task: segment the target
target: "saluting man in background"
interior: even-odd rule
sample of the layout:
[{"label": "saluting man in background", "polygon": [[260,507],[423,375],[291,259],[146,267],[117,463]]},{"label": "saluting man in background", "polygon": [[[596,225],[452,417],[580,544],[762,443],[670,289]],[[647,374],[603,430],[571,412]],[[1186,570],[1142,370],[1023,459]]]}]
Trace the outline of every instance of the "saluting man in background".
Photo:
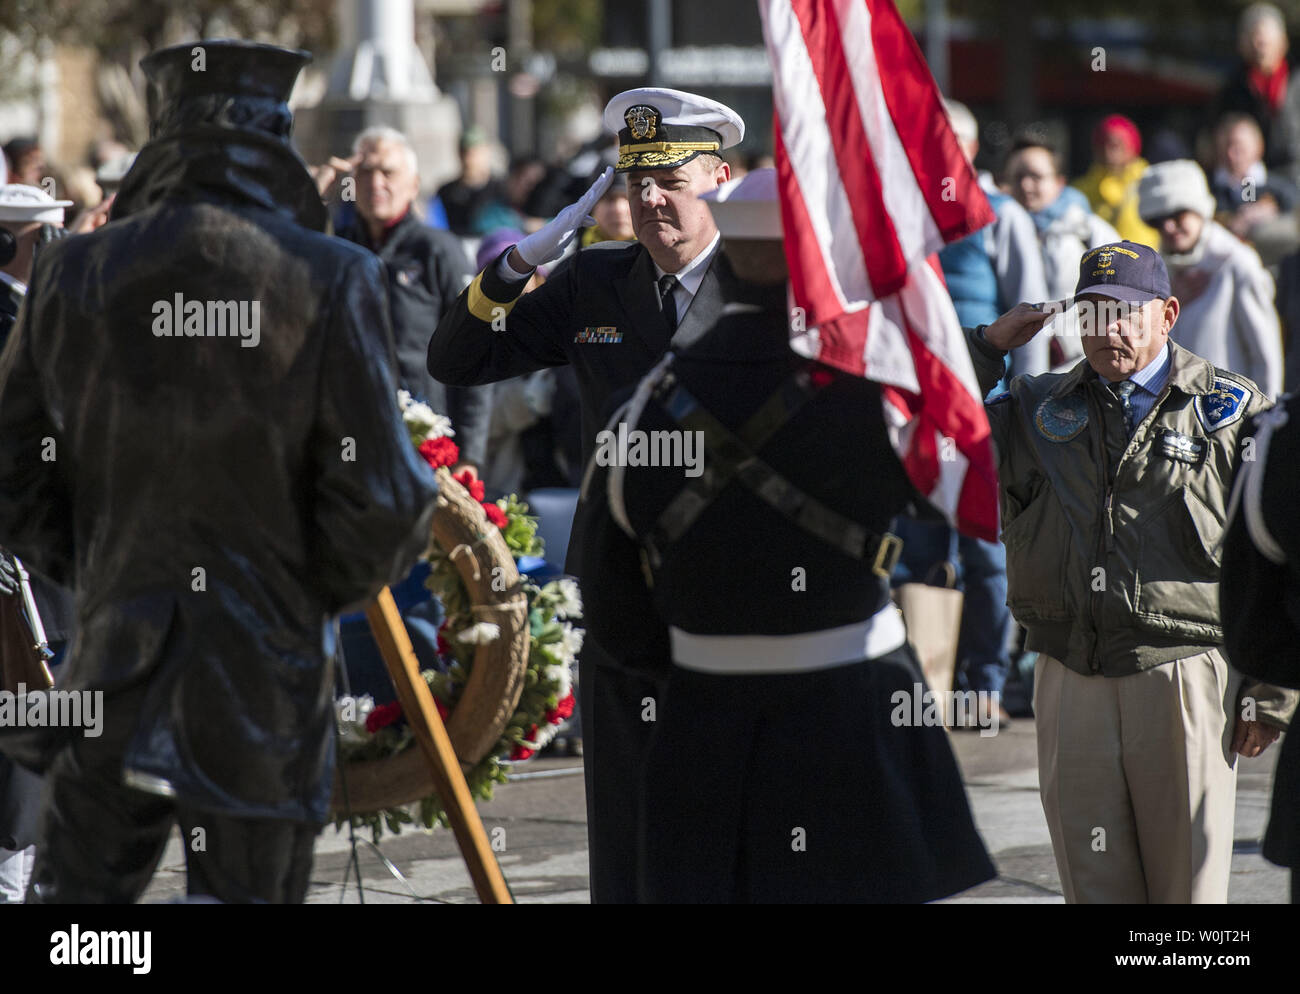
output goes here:
[{"label": "saluting man in background", "polygon": [[[1169,340],[1180,310],[1161,256],[1145,245],[1123,240],[1084,253],[1076,290],[1085,358],[1066,373],[1015,378],[1009,391],[986,405],[996,447],[1011,611],[1028,632],[1027,648],[1039,652],[1034,685],[1041,797],[1067,902],[1224,903],[1227,897],[1235,812],[1236,754],[1258,756],[1288,722],[1296,696],[1259,683],[1247,684],[1225,658],[1219,604],[1219,544],[1244,419],[1270,404],[1256,383],[1215,366]],[[1024,303],[969,335],[980,386],[991,387],[1001,373],[1003,352],[1038,334],[1050,312]]]}]

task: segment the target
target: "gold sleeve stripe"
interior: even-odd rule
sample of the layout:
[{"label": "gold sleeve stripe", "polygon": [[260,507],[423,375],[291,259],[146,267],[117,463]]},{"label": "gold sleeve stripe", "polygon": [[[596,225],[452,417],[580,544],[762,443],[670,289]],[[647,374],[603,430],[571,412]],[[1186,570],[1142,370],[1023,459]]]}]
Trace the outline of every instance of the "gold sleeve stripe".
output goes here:
[{"label": "gold sleeve stripe", "polygon": [[517,298],[508,302],[498,302],[491,299],[484,294],[481,287],[483,273],[479,273],[468,287],[468,297],[467,306],[470,314],[479,320],[490,324],[495,318],[508,315],[517,302]]}]

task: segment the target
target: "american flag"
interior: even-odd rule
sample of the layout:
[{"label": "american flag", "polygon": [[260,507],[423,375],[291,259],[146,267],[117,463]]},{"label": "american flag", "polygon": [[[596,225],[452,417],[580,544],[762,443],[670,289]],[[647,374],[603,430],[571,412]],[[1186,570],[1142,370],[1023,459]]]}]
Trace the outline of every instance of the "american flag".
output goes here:
[{"label": "american flag", "polygon": [[912,483],[964,533],[991,540],[997,538],[997,486],[989,428],[973,367],[934,253],[995,219],[951,128],[937,88],[915,42],[891,0],[758,0],[774,78],[774,146],[791,288],[804,322],[792,322],[794,348],[823,362],[882,384],[882,399],[893,445]]}]

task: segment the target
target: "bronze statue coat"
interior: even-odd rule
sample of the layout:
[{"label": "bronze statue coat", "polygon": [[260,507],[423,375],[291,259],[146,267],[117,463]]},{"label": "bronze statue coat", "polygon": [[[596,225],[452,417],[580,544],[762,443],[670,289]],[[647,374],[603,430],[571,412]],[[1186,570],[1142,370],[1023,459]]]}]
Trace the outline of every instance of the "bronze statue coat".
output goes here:
[{"label": "bronze statue coat", "polygon": [[[39,257],[26,308],[0,362],[0,541],[53,579],[76,588],[77,629],[62,688],[104,690],[110,719],[135,722],[123,769],[124,782],[232,815],[324,821],[334,762],[333,674],[327,617],[405,573],[425,544],[437,483],[413,450],[398,413],[382,264],[369,252],[324,234],[326,215],[305,168],[286,143],[227,122],[167,128],[144,148],[122,186],[109,225],[51,246]],[[75,728],[0,736],[0,746],[38,770]],[[146,682],[144,705],[123,715],[112,710],[113,694]]]}]

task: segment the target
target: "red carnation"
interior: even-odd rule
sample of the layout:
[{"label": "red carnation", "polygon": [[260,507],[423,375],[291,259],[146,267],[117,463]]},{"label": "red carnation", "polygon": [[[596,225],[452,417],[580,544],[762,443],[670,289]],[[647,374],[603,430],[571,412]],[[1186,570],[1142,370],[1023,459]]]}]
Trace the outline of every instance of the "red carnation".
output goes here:
[{"label": "red carnation", "polygon": [[418,448],[419,453],[431,467],[436,468],[455,465],[459,460],[459,450],[455,443],[445,436],[433,439],[428,439],[421,443]]},{"label": "red carnation", "polygon": [[485,488],[482,481],[474,477],[470,470],[465,470],[460,473],[454,474],[454,478],[465,488],[476,501],[483,502],[485,494]]},{"label": "red carnation", "polygon": [[393,702],[375,707],[367,717],[365,724],[368,732],[373,734],[381,729],[397,722],[402,716],[401,703]]},{"label": "red carnation", "polygon": [[439,629],[436,638],[436,651],[439,656],[446,656],[451,655],[452,651],[442,634],[442,629]]},{"label": "red carnation", "polygon": [[440,699],[435,696],[434,701],[436,708],[441,719],[445,722],[450,712],[446,705]]},{"label": "red carnation", "polygon": [[487,518],[500,529],[506,528],[508,524],[508,519],[505,513],[494,503],[489,502],[482,505]]},{"label": "red carnation", "polygon": [[574,695],[571,691],[566,697],[559,701],[555,707],[547,712],[545,716],[545,721],[550,724],[558,724],[572,715],[575,707],[575,700]]}]

